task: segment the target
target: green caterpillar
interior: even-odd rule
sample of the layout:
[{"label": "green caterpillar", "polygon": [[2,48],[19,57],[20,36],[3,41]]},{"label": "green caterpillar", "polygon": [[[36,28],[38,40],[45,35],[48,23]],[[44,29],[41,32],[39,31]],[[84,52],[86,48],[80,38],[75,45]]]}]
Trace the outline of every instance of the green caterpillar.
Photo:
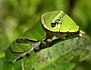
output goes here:
[{"label": "green caterpillar", "polygon": [[32,27],[25,32],[20,35],[9,47],[6,52],[5,59],[6,57],[6,60],[11,62],[14,63],[18,60],[24,57],[29,55],[29,53],[30,55],[32,51],[38,51],[45,48],[50,47],[50,45],[54,40],[59,39],[63,40],[67,39],[71,37],[75,37],[83,35],[81,34],[83,33],[79,30],[79,26],[77,26],[75,22],[66,14],[62,11],[51,11],[53,12],[48,12],[43,14],[41,17],[41,21],[40,21],[37,23]]}]

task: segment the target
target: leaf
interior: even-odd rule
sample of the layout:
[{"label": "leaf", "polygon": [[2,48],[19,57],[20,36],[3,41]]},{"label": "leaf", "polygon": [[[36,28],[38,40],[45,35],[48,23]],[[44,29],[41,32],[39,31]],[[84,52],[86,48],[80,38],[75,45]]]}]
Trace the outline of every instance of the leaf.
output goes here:
[{"label": "leaf", "polygon": [[[77,61],[80,62],[84,60],[89,56],[90,56],[91,52],[91,41],[88,36],[85,36],[81,38],[77,37],[72,39],[64,40],[66,41],[61,41],[61,42],[56,44],[50,48],[49,48],[42,50],[39,52],[35,54],[29,55],[31,56],[27,58],[24,62],[25,70],[34,70],[32,69],[37,70],[70,70],[74,68],[77,62]],[[78,58],[75,63],[74,61],[73,63],[73,61],[77,56]]]},{"label": "leaf", "polygon": [[23,61],[24,60],[19,60],[21,61],[17,61],[14,65],[14,70],[24,70]]},{"label": "leaf", "polygon": [[11,63],[4,60],[3,62],[3,66],[2,70],[14,70],[14,64],[11,64]]}]

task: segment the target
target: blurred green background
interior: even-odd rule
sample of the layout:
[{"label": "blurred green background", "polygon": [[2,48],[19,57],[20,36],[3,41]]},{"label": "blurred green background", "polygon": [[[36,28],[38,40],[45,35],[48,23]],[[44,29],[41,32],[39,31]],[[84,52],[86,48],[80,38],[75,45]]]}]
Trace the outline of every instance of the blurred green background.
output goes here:
[{"label": "blurred green background", "polygon": [[[49,11],[58,10],[62,10],[70,16],[77,24],[78,25],[80,26],[80,29],[84,31],[91,37],[91,0],[0,0],[0,59],[4,57],[4,55],[5,51],[12,41],[14,41],[18,36],[18,35],[22,33],[29,28],[39,21],[42,14]],[[89,62],[84,62],[79,65],[80,66],[75,69],[76,70],[86,70],[86,67],[89,65],[91,65],[91,62],[90,64],[91,61]],[[91,59],[87,59],[90,61]],[[89,67],[91,70],[91,66]]]}]

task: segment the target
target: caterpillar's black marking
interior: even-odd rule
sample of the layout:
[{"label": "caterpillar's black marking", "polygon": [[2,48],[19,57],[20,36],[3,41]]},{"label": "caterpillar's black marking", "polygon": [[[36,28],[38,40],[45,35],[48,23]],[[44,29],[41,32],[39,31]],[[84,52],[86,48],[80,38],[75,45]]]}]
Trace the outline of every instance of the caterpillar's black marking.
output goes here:
[{"label": "caterpillar's black marking", "polygon": [[[37,49],[35,48],[41,44],[41,42],[40,41],[36,41],[30,40],[23,38],[19,39],[19,37],[16,41],[16,43],[21,44],[19,43],[31,44],[32,46],[32,48]],[[9,49],[12,53],[17,55],[19,54],[26,53],[24,52],[18,52],[14,50],[13,51],[10,45]],[[31,49],[30,48],[30,50],[31,50]],[[35,51],[35,50],[34,49],[34,51]]]},{"label": "caterpillar's black marking", "polygon": [[[15,41],[16,45],[22,43],[32,45],[32,48],[27,51],[19,52],[11,48],[15,46],[11,45],[13,46],[9,46],[9,51],[13,54],[17,56],[17,58],[16,58],[12,61],[10,62],[14,63],[19,60],[25,57],[26,57],[30,56],[28,55],[32,53],[31,52],[36,51],[33,49],[36,49],[39,45],[40,47],[41,41],[37,41],[31,40],[24,38],[19,38]],[[18,46],[17,45],[17,47],[18,47]],[[39,49],[38,50],[39,52]]]},{"label": "caterpillar's black marking", "polygon": [[13,50],[12,51],[11,45],[9,48],[10,52],[11,52],[16,55],[19,54],[25,53],[23,52],[17,52]]},{"label": "caterpillar's black marking", "polygon": [[53,23],[51,23],[51,27],[54,27],[59,23],[55,22]]},{"label": "caterpillar's black marking", "polygon": [[55,25],[62,24],[62,20],[65,15],[65,13],[63,13],[54,21],[56,22],[52,22],[51,25],[52,29],[53,28],[57,26]]},{"label": "caterpillar's black marking", "polygon": [[16,41],[16,43],[23,43],[30,44],[35,43],[40,41],[38,41],[31,40],[24,38],[18,38]]},{"label": "caterpillar's black marking", "polygon": [[59,17],[61,20],[65,15],[65,13],[62,13]]}]

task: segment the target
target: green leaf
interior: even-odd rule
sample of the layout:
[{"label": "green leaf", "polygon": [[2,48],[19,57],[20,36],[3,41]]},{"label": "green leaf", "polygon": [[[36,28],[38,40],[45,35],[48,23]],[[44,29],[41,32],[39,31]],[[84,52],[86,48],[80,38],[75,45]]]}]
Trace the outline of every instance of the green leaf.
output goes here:
[{"label": "green leaf", "polygon": [[17,61],[14,65],[14,70],[24,70],[23,60],[19,60],[21,61]]},{"label": "green leaf", "polygon": [[[27,58],[24,62],[25,70],[33,70],[31,69],[38,70],[65,70],[63,69],[68,70],[70,70],[74,68],[77,62],[80,62],[84,60],[89,56],[90,56],[91,52],[91,41],[88,36],[83,36],[85,37],[79,38],[79,37],[71,39],[65,40],[66,41],[61,41],[61,42],[56,44],[53,46],[50,47],[52,48],[49,48],[42,50],[39,52],[35,54],[31,54],[31,56]],[[78,57],[78,59],[75,58]],[[74,60],[76,61],[73,61]]]},{"label": "green leaf", "polygon": [[14,64],[9,63],[11,62],[3,61],[3,66],[2,70],[14,70]]}]

